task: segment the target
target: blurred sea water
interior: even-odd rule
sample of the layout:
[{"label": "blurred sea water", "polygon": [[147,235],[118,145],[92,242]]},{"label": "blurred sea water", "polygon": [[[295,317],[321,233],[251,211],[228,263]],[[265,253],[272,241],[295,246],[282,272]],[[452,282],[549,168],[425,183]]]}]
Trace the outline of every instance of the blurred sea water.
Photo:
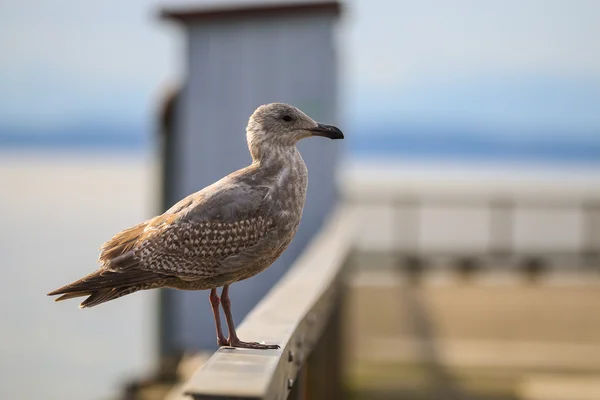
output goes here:
[{"label": "blurred sea water", "polygon": [[[371,123],[363,122],[340,126],[346,134],[344,145],[348,156],[353,158],[374,157],[384,157],[391,160],[420,159],[435,159],[452,161],[501,162],[540,162],[554,164],[566,163],[573,164],[600,164],[600,132],[593,129],[568,131],[564,129],[510,130],[505,131],[500,128],[479,128],[460,125],[418,124],[398,123],[385,121]],[[42,152],[99,153],[146,153],[152,146],[151,137],[145,134],[147,128],[139,126],[97,124],[87,123],[51,130],[29,130],[0,126],[0,151],[27,151],[34,149]]]},{"label": "blurred sea water", "polygon": [[154,367],[156,338],[154,315],[156,294],[151,292],[140,293],[92,309],[80,310],[76,300],[57,303],[45,295],[49,291],[79,278],[95,269],[99,246],[117,232],[154,214],[158,206],[153,202],[156,198],[155,162],[149,155],[135,152],[104,155],[73,151],[3,150],[0,154],[0,246],[2,279],[0,285],[2,300],[0,307],[0,399],[106,399],[117,394],[125,380],[139,376]]}]

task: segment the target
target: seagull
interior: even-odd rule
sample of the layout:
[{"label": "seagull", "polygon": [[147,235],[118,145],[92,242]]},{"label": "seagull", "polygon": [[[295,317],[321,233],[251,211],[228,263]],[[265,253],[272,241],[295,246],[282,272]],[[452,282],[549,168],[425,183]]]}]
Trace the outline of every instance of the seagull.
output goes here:
[{"label": "seagull", "polygon": [[[162,214],[119,232],[100,247],[99,269],[72,283],[50,292],[49,296],[60,295],[55,301],[87,296],[79,307],[88,308],[142,290],[161,288],[172,288],[184,290],[210,290],[209,299],[214,315],[218,345],[238,348],[277,349],[278,345],[241,341],[236,334],[228,288],[235,282],[247,279],[268,268],[286,249],[295,235],[301,219],[306,197],[308,173],[307,168],[295,144],[302,139],[317,136],[333,139],[343,139],[345,135],[337,127],[316,122],[296,107],[282,103],[273,103],[259,106],[249,119],[246,130],[246,139],[252,159],[251,164],[184,198]],[[219,305],[223,308],[228,329],[228,338],[223,335]],[[219,287],[223,288],[219,297],[217,291]]]}]

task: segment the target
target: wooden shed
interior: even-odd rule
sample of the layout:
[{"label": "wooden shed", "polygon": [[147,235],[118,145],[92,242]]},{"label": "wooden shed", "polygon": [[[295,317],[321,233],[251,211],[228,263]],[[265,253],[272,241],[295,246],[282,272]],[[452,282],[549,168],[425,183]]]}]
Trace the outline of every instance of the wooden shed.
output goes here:
[{"label": "wooden shed", "polygon": [[[337,114],[337,62],[334,26],[340,12],[340,3],[333,1],[271,3],[245,3],[236,5],[221,2],[214,5],[188,3],[163,10],[162,17],[180,23],[186,34],[185,59],[186,75],[180,91],[171,99],[166,126],[168,136],[164,143],[164,208],[170,206],[179,199],[208,185],[235,170],[249,164],[251,160],[246,144],[245,129],[249,116],[259,105],[274,102],[286,102],[298,107],[317,120],[339,125]],[[317,139],[303,141],[299,146],[309,170],[309,186],[304,216],[297,235],[290,247],[272,267],[249,280],[235,284],[232,288],[234,318],[239,322],[277,281],[319,228],[324,218],[333,208],[337,200],[335,170],[340,154],[340,143]],[[177,349],[208,349],[216,347],[213,321],[206,293],[165,290],[161,293],[161,354],[166,355]]]}]

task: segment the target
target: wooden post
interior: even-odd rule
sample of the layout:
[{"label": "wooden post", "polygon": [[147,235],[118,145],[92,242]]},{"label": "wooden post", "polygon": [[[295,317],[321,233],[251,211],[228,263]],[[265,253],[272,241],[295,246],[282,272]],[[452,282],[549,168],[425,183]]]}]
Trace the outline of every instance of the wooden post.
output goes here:
[{"label": "wooden post", "polygon": [[[420,225],[419,214],[421,203],[416,199],[398,199],[393,204],[393,210],[394,214],[393,239],[397,261],[397,266],[399,271],[407,274],[414,283],[418,282],[423,270],[424,265],[419,253],[420,247],[419,235],[420,233]],[[403,235],[407,241],[406,248],[401,247]],[[403,211],[408,214],[404,221],[401,220],[400,216]]]},{"label": "wooden post", "polygon": [[583,222],[583,257],[587,264],[596,264],[600,259],[600,201],[586,202],[582,207],[584,221]]},{"label": "wooden post", "polygon": [[305,370],[306,374],[306,382],[305,399],[344,399],[343,379],[342,344],[343,340],[342,333],[342,319],[343,301],[344,295],[342,294],[334,309],[322,335],[308,359]]},{"label": "wooden post", "polygon": [[508,199],[496,199],[491,201],[489,206],[490,210],[490,238],[489,249],[491,256],[497,259],[506,259],[513,251],[513,232],[514,206],[513,202]]},{"label": "wooden post", "polygon": [[[161,137],[161,157],[162,161],[161,182],[161,192],[160,213],[165,211],[178,201],[178,199],[175,194],[174,185],[177,180],[176,161],[176,150],[175,141],[176,135],[175,116],[179,94],[179,90],[175,90],[167,94],[163,102],[159,122]],[[176,327],[175,318],[176,301],[174,289],[160,289],[158,299],[158,349],[161,360],[172,357],[176,357],[177,350],[174,340],[175,336],[172,330]]]}]

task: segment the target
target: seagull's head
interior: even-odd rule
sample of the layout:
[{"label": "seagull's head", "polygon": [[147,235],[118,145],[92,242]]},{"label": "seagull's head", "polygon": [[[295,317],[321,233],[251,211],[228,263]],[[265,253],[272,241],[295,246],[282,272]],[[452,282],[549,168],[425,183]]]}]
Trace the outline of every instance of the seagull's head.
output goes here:
[{"label": "seagull's head", "polygon": [[314,136],[320,136],[332,139],[343,139],[344,135],[337,127],[316,122],[307,115],[297,108],[287,104],[281,103],[271,103],[259,107],[250,117],[247,128],[247,133],[248,143],[251,149],[259,145],[276,146],[293,146],[301,139]]}]

